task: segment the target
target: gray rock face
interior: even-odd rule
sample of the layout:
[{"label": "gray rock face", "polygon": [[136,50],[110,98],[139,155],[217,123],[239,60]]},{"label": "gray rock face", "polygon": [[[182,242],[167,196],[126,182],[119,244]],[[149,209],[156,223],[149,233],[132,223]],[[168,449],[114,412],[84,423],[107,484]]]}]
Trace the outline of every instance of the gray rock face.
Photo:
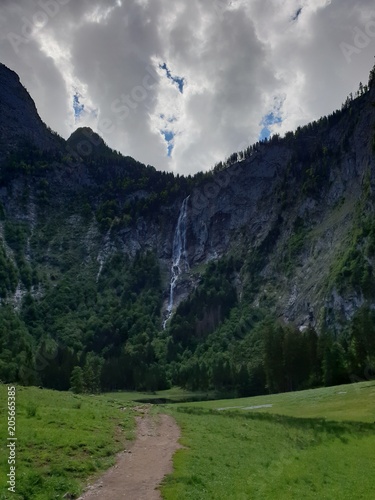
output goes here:
[{"label": "gray rock face", "polygon": [[[83,161],[56,165],[43,175],[53,197],[54,217],[60,209],[66,219],[58,222],[81,234],[86,263],[96,263],[96,277],[100,277],[101,269],[110,256],[119,250],[134,257],[138,251],[153,250],[158,255],[165,282],[165,308],[168,304],[173,258],[173,242],[181,206],[186,195],[190,194],[186,209],[186,270],[178,277],[174,291],[174,307],[198,285],[200,272],[209,261],[233,253],[244,256],[258,252],[263,267],[258,272],[262,282],[252,304],[268,307],[285,320],[295,322],[302,328],[320,323],[322,309],[329,307],[334,317],[350,318],[363,302],[361,294],[350,291],[341,295],[328,279],[332,268],[345,245],[355,218],[355,211],[366,190],[375,191],[375,169],[373,143],[375,119],[375,88],[352,103],[350,109],[328,122],[323,120],[309,131],[298,131],[292,139],[258,145],[252,155],[216,173],[167,206],[158,207],[159,218],[140,215],[133,225],[117,229],[113,226],[103,234],[92,217],[87,221],[78,214],[80,207],[66,203],[73,192],[83,199],[87,196],[101,196],[101,185]],[[42,150],[59,149],[62,157],[66,152],[66,144],[61,144],[38,117],[34,103],[14,72],[0,64],[0,161],[26,138]],[[41,179],[19,177],[0,189],[0,201],[15,220],[24,221],[33,233],[42,213],[45,224],[48,217],[38,204]],[[147,200],[152,193],[142,188],[118,200],[122,207],[136,199]],[[245,277],[237,276],[236,285],[240,297]],[[109,161],[102,169],[108,172],[115,171]],[[366,210],[373,210],[368,203]]]},{"label": "gray rock face", "polygon": [[190,260],[194,263],[219,257],[226,253],[233,242],[233,238],[237,231],[243,228],[252,236],[258,236],[265,233],[277,216],[277,200],[271,199],[279,177],[279,173],[290,159],[292,153],[282,146],[262,151],[249,159],[232,166],[216,175],[212,180],[193,192],[191,200],[191,221],[189,243]]}]

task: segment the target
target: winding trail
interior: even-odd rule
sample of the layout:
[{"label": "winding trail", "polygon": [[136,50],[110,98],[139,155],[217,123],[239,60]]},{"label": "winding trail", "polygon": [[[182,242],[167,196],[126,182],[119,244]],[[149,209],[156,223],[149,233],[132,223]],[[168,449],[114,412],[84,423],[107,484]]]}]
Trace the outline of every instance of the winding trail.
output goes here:
[{"label": "winding trail", "polygon": [[181,447],[178,442],[180,435],[180,430],[173,418],[167,415],[150,416],[147,410],[140,410],[143,414],[137,417],[137,434],[135,442],[131,446],[129,450],[119,454],[116,465],[110,469],[77,500],[116,500],[120,499],[135,500],[160,500],[162,497],[157,489],[163,478],[173,470],[172,459],[174,452]]}]

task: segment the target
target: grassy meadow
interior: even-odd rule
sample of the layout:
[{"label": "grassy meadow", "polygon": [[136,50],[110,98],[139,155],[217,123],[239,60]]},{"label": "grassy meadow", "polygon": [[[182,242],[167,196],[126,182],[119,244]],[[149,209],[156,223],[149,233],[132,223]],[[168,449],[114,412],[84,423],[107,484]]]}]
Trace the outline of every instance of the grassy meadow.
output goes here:
[{"label": "grassy meadow", "polygon": [[267,396],[166,406],[162,409],[175,417],[182,430],[182,443],[186,448],[177,452],[174,458],[174,473],[165,479],[162,490],[164,500],[205,499],[216,500],[286,499],[373,500],[375,490],[375,382],[367,382],[358,384]]},{"label": "grassy meadow", "polygon": [[[187,499],[202,500],[302,499],[352,500],[373,500],[375,488],[375,381],[356,384],[297,392],[249,398],[180,403],[154,406],[153,412],[170,413],[182,429],[181,448],[174,456],[174,472],[164,480],[161,490],[164,500]],[[9,467],[7,463],[6,386],[0,385],[0,471],[0,500],[47,500],[78,497],[89,478],[93,479],[114,463],[116,453],[126,447],[126,441],[134,437],[134,401],[148,399],[180,401],[194,397],[207,398],[207,394],[190,393],[177,388],[152,394],[118,392],[96,396],[78,395],[35,388],[17,387],[16,399],[17,417],[16,429],[17,443],[17,494],[7,493],[6,477]]]},{"label": "grassy meadow", "polygon": [[85,396],[30,387],[26,388],[18,386],[16,390],[16,435],[17,439],[16,454],[16,494],[7,491],[6,475],[9,471],[7,441],[7,387],[0,384],[0,499],[25,500],[49,500],[65,498],[76,498],[81,492],[86,479],[102,472],[114,463],[117,452],[124,449],[126,440],[133,438],[134,420],[130,403],[124,411],[121,404],[110,398],[102,396]]},{"label": "grassy meadow", "polygon": [[300,418],[322,418],[339,421],[343,420],[347,421],[351,420],[370,423],[375,423],[375,381],[366,382],[301,391],[236,399],[204,401],[184,404],[184,407],[198,407],[206,409],[214,409],[219,411],[238,410],[244,412],[278,414]]}]

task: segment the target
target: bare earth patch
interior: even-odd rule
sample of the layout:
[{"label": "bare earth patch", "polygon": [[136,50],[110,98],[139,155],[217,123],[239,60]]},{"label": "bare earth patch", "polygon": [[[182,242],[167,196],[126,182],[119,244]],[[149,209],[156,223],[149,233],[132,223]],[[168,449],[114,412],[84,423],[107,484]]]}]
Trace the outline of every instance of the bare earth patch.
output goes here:
[{"label": "bare earth patch", "polygon": [[131,500],[161,500],[161,495],[157,489],[163,478],[173,470],[172,459],[174,452],[181,447],[178,443],[180,435],[180,430],[173,418],[167,415],[150,416],[147,410],[140,410],[141,415],[137,417],[137,431],[136,440],[129,450],[119,454],[116,465],[110,469],[77,500],[89,500],[93,499],[110,500],[124,499]]}]

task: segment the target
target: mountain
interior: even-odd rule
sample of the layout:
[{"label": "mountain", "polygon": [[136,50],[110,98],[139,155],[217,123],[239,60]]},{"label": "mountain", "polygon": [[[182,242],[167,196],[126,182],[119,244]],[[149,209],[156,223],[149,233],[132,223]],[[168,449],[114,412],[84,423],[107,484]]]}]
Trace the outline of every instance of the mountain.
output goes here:
[{"label": "mountain", "polygon": [[21,84],[18,75],[0,63],[0,114],[1,118],[0,127],[0,136],[1,154],[2,156],[9,152],[26,144],[29,146],[32,144],[42,150],[55,150],[58,146],[58,142],[55,135],[49,131],[38,115],[34,102],[26,90]]},{"label": "mountain", "polygon": [[155,389],[177,384],[194,389],[225,389],[245,394],[294,389],[370,377],[373,372],[375,357],[375,224],[374,220],[375,86],[372,70],[368,86],[361,87],[356,99],[348,99],[341,109],[282,138],[275,136],[235,154],[209,172],[183,178],[154,169],[110,149],[92,129],[80,128],[66,141],[48,129],[39,118],[34,104],[14,72],[0,64],[0,380],[68,389],[73,370],[81,376],[88,391],[115,389]]}]

